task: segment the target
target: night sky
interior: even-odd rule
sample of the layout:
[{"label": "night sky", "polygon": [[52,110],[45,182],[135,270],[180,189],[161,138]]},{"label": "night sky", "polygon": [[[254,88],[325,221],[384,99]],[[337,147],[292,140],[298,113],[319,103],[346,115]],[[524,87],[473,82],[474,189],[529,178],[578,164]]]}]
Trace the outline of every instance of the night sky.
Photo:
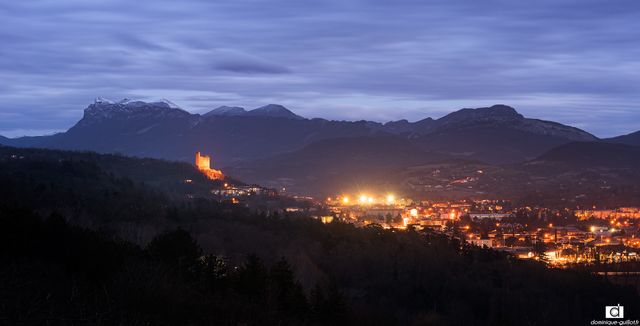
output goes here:
[{"label": "night sky", "polygon": [[309,1],[302,0],[234,1],[205,0],[197,1],[98,1],[32,0],[0,2],[0,135],[13,136],[45,134],[70,128],[82,115],[82,110],[98,96],[118,100],[125,97],[147,100],[166,98],[193,113],[203,113],[222,104],[252,108],[271,103],[283,104],[301,116],[334,119],[387,121],[405,118],[412,121],[430,116],[435,118],[464,107],[477,107],[500,103],[513,106],[525,116],[557,121],[584,129],[602,138],[640,130],[640,0],[606,1],[477,1],[367,1],[353,0]]}]

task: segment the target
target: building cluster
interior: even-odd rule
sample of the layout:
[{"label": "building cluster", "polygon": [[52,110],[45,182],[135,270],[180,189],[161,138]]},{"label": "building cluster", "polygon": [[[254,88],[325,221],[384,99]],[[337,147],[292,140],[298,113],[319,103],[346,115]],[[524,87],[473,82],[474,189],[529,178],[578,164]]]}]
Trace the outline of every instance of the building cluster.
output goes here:
[{"label": "building cluster", "polygon": [[582,220],[587,220],[593,218],[602,219],[621,218],[640,219],[640,208],[632,207],[623,207],[616,209],[603,209],[599,210],[594,207],[593,209],[589,210],[577,210],[575,213],[578,218]]},{"label": "building cluster", "polygon": [[[548,261],[550,265],[561,266],[575,264],[590,264],[598,262],[607,263],[634,261],[639,259],[638,255],[640,247],[638,225],[633,221],[626,221],[622,227],[590,226],[584,223],[579,223],[562,226],[557,226],[552,223],[541,227],[528,228],[519,223],[496,223],[496,229],[490,232],[486,238],[492,241],[481,244],[493,248],[509,252],[521,258],[530,258]],[[467,235],[471,240],[467,242],[473,243],[473,239],[481,239],[480,234],[471,233]]]},{"label": "building cluster", "polygon": [[228,183],[225,183],[222,188],[210,190],[214,196],[228,199],[235,198],[239,198],[247,196],[266,196],[273,197],[279,195],[275,189],[262,187],[257,185],[232,185]]},{"label": "building cluster", "polygon": [[[526,207],[514,208],[504,201],[492,200],[445,202],[416,201],[403,198],[396,199],[393,195],[377,196],[362,195],[354,197],[344,195],[327,199],[326,203],[335,218],[359,226],[377,224],[384,228],[404,229],[410,227],[416,229],[428,229],[461,239],[469,244],[508,252],[522,259],[538,259],[558,267],[576,264],[608,263],[640,260],[640,209],[627,207],[611,210],[574,211],[569,209],[559,210]],[[553,224],[550,220],[558,220],[562,223]]]},{"label": "building cluster", "polygon": [[[334,215],[342,220],[359,225],[378,224],[385,228],[405,228],[410,225],[416,227],[443,228],[449,223],[459,220],[461,216],[473,215],[478,219],[492,218],[501,219],[511,214],[499,213],[500,205],[496,204],[490,205],[489,201],[475,202],[466,201],[456,202],[442,202],[420,201],[404,198],[396,198],[392,193],[382,196],[375,196],[363,195],[355,196],[356,201],[346,195],[327,198],[326,202]],[[483,205],[479,211],[474,211],[479,205]]]}]

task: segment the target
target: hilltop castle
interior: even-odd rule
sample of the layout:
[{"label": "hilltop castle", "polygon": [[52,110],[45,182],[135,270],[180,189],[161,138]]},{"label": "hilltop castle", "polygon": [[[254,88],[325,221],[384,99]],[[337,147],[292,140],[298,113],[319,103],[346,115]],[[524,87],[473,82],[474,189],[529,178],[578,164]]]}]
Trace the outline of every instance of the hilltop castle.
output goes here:
[{"label": "hilltop castle", "polygon": [[210,179],[213,180],[223,180],[224,178],[222,171],[210,168],[211,159],[210,156],[204,156],[198,151],[195,156],[195,163],[196,167]]}]

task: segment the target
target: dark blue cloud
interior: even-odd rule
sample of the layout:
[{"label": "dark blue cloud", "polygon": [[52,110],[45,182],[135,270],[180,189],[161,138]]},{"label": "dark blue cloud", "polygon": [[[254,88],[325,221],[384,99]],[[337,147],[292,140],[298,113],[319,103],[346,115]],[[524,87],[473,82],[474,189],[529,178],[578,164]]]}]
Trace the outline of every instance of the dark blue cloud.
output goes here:
[{"label": "dark blue cloud", "polygon": [[35,0],[0,3],[0,108],[0,134],[16,135],[66,129],[82,116],[82,110],[95,96],[167,98],[196,113],[221,105],[258,106],[265,103],[283,103],[303,116],[342,119],[420,119],[427,116],[437,117],[456,109],[500,103],[512,104],[526,115],[573,124],[604,137],[640,129],[640,65],[637,59],[640,55],[640,3],[634,0],[610,2],[591,0],[547,0],[531,2],[495,0],[479,1],[358,0],[348,1],[244,0],[222,1],[137,1]]},{"label": "dark blue cloud", "polygon": [[247,61],[237,60],[229,60],[231,61],[222,62],[216,65],[216,67],[222,70],[240,73],[260,73],[273,74],[288,73],[291,71],[289,69],[283,66],[268,63]]},{"label": "dark blue cloud", "polygon": [[288,67],[259,58],[240,53],[222,53],[211,59],[215,62],[214,67],[218,69],[237,73],[256,74],[277,74],[290,73],[291,71]]}]

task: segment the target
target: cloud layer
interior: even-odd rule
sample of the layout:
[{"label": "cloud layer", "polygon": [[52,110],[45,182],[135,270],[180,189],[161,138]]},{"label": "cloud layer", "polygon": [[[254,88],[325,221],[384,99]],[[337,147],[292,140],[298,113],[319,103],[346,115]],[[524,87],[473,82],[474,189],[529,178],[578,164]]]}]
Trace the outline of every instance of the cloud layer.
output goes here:
[{"label": "cloud layer", "polygon": [[416,120],[429,116],[438,117],[461,107],[475,107],[501,103],[512,105],[527,116],[558,121],[580,127],[599,136],[610,136],[640,130],[640,19],[640,3],[634,0],[608,2],[591,0],[537,1],[525,4],[520,1],[380,1],[344,1],[250,0],[212,1],[37,0],[0,3],[0,111],[0,135],[40,134],[68,128],[81,117],[83,108],[96,96],[115,98],[167,98],[193,112],[203,112],[220,105],[255,107],[268,103],[282,103],[303,116],[335,119]]}]

